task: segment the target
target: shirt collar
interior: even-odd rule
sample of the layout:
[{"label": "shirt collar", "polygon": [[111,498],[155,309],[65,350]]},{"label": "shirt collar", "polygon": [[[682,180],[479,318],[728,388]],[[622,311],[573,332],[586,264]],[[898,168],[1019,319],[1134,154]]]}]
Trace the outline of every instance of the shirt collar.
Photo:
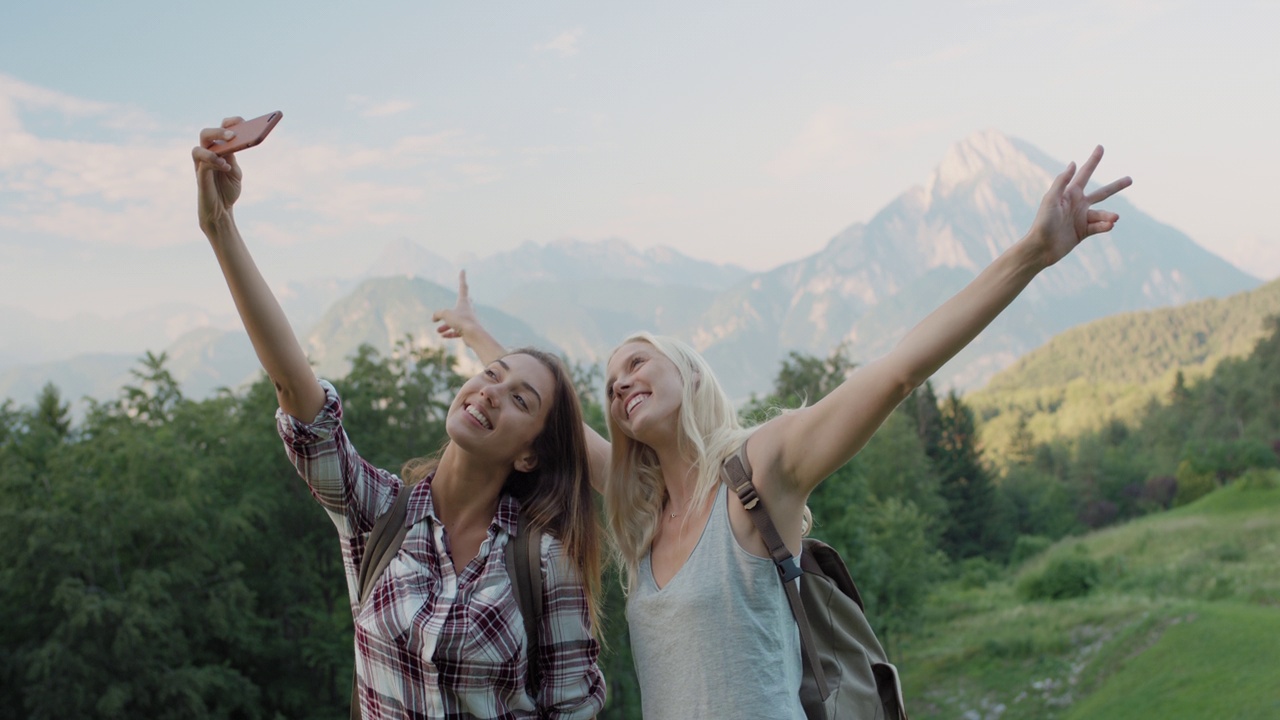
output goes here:
[{"label": "shirt collar", "polygon": [[[406,519],[406,527],[412,526],[426,518],[438,525],[443,524],[436,513],[432,495],[429,490],[435,475],[434,471],[408,489],[411,493]],[[517,499],[504,493],[500,498],[494,518],[490,525],[490,534],[499,529],[513,537],[517,535],[518,517],[521,504]]]}]

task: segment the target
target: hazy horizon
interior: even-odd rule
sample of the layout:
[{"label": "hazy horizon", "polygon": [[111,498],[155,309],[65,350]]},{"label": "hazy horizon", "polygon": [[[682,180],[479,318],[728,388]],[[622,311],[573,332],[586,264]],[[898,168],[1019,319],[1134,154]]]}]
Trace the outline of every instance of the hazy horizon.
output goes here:
[{"label": "hazy horizon", "polygon": [[924,182],[952,143],[988,128],[1025,140],[1064,162],[1082,159],[1095,142],[1108,148],[1098,179],[1132,174],[1131,203],[1263,281],[1280,276],[1280,244],[1266,214],[1273,194],[1270,164],[1280,145],[1268,119],[1277,117],[1280,55],[1268,38],[1280,17],[1280,4],[1251,1],[1226,12],[1194,3],[1098,2],[1071,5],[978,0],[859,8],[827,1],[797,8],[758,3],[600,7],[584,3],[485,8],[397,3],[359,10],[299,3],[221,5],[225,23],[204,9],[142,3],[95,7],[58,2],[14,6],[0,37],[0,305],[60,319],[86,311],[108,316],[183,302],[226,316],[232,308],[211,253],[195,225],[189,151],[199,129],[227,115],[283,110],[286,117],[267,143],[243,154],[247,188],[236,214],[265,274],[274,286],[363,271],[387,243],[404,237],[444,257],[488,256],[529,241],[622,239],[641,249],[668,245],[691,257],[764,270],[815,253],[837,232],[872,215],[907,188]]}]

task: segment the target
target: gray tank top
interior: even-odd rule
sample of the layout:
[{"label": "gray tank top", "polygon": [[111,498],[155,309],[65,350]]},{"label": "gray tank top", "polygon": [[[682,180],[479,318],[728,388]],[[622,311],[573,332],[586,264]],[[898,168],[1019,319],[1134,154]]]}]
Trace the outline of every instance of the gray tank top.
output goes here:
[{"label": "gray tank top", "polygon": [[804,720],[805,715],[799,699],[802,669],[799,633],[772,560],[748,553],[737,542],[728,519],[727,486],[718,491],[705,529],[686,564],[660,590],[653,577],[650,555],[646,554],[640,563],[637,582],[629,596],[626,609],[632,651],[641,690],[643,717],[647,720],[721,719]]}]

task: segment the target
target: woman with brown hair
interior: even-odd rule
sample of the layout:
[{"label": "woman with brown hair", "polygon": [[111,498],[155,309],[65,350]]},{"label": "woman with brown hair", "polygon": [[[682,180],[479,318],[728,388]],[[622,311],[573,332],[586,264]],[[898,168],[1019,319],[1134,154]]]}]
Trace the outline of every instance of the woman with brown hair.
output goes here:
[{"label": "woman with brown hair", "polygon": [[[232,209],[241,192],[242,172],[233,155],[221,156],[209,149],[234,137],[235,117],[204,131],[192,152],[197,177],[199,222],[214,251],[258,358],[275,386],[280,406],[276,420],[288,455],[338,529],[355,621],[357,694],[362,717],[485,718],[590,718],[603,707],[605,688],[597,662],[600,646],[593,630],[599,613],[600,557],[581,412],[573,384],[559,359],[529,348],[499,355],[460,388],[445,417],[449,441],[436,458],[409,462],[402,479],[361,459],[342,427],[342,405],[334,386],[316,378],[278,303],[257,268],[235,224]],[[515,535],[541,530],[542,607],[538,648],[527,648],[525,627],[504,560],[504,549]],[[358,572],[374,522],[388,511],[400,493],[409,493],[405,541],[362,605],[358,592]],[[538,653],[539,687],[528,687],[526,669],[532,653]],[[518,517],[526,517],[533,528],[520,527]]]}]

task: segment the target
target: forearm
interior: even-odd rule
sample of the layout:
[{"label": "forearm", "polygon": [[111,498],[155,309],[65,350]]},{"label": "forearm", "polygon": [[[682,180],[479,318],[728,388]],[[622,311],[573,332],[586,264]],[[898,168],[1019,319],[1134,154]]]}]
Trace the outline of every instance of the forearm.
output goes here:
[{"label": "forearm", "polygon": [[968,285],[925,318],[904,337],[891,353],[891,365],[904,373],[906,384],[913,387],[922,383],[967,345],[1013,301],[1045,266],[1040,248],[1028,238],[1024,238],[999,256]]},{"label": "forearm", "polygon": [[485,365],[492,363],[507,354],[506,348],[500,343],[482,326],[478,322],[460,332],[465,343]]},{"label": "forearm", "polygon": [[275,385],[281,409],[295,417],[308,422],[321,410],[325,397],[281,307],[257,267],[232,219],[228,217],[225,221],[204,229],[214,251],[243,324],[261,364]]}]

